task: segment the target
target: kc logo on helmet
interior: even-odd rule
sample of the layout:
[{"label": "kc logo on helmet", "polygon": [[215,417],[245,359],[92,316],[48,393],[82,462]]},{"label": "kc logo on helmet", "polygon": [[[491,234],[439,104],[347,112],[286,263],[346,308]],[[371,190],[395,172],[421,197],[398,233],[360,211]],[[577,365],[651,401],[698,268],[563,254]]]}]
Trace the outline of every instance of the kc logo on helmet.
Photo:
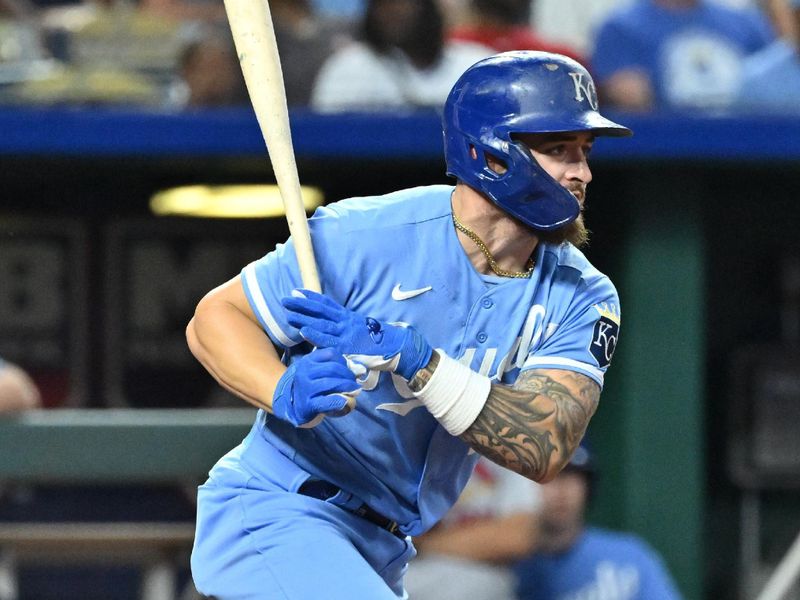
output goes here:
[{"label": "kc logo on helmet", "polygon": [[597,94],[595,86],[591,78],[580,72],[570,72],[569,74],[573,81],[575,92],[575,100],[581,102],[585,99],[587,100],[593,110],[598,110]]}]

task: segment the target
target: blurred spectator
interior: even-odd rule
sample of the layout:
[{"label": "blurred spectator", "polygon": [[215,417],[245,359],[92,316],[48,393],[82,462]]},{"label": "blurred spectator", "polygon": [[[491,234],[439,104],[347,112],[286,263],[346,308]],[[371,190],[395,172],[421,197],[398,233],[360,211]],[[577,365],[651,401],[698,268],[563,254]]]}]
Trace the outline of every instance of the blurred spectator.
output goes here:
[{"label": "blurred spectator", "polygon": [[[187,40],[181,56],[179,71],[180,78],[170,93],[170,105],[181,108],[216,107],[248,104],[247,92],[229,27],[226,22],[218,25],[197,23],[183,27],[183,37]],[[321,18],[315,14],[310,0],[271,0],[269,5],[280,55],[287,101],[289,107],[303,107],[309,105],[312,86],[322,64],[334,51],[345,45],[350,38],[347,22]]]},{"label": "blurred spectator", "polygon": [[755,10],[736,10],[705,0],[638,0],[633,5],[613,13],[600,28],[591,62],[600,94],[612,105],[631,110],[703,108],[708,109],[726,107],[733,101],[740,84],[742,59],[766,46],[775,38],[766,16]]},{"label": "blurred spectator", "polygon": [[781,37],[789,36],[793,38],[795,34],[795,26],[791,14],[791,10],[786,0],[715,0],[716,2],[721,3],[731,8],[738,9],[760,9],[764,11],[771,21],[777,34]]},{"label": "blurred spectator", "polygon": [[541,486],[542,501],[537,549],[534,554],[516,564],[514,568],[519,578],[518,594],[519,600],[554,600],[568,598],[594,598],[606,600],[676,600],[681,597],[659,555],[641,539],[632,534],[614,532],[585,526],[585,512],[592,493],[595,474],[592,458],[583,444],[576,451],[570,462],[554,480]]},{"label": "blurred spectator", "polygon": [[221,0],[137,0],[143,12],[175,22],[200,22],[214,24],[226,24],[227,22],[224,4]]},{"label": "blurred spectator", "polygon": [[320,68],[326,59],[337,50],[346,45],[351,39],[351,28],[348,21],[323,17],[316,13],[310,0],[270,0],[270,6],[280,55],[288,106],[306,106],[310,103],[311,90]]},{"label": "blurred spectator", "polygon": [[25,18],[29,18],[34,16],[35,6],[28,0],[0,0],[0,17]]},{"label": "blurred spectator", "polygon": [[161,77],[168,76],[175,68],[180,47],[179,23],[150,13],[131,2],[105,0],[96,3],[93,17],[75,31],[70,41],[69,56],[70,63],[76,66],[89,69],[104,69]]},{"label": "blurred spectator", "polygon": [[797,43],[800,38],[800,27],[794,15],[793,0],[762,0],[764,10],[769,17],[778,36],[781,38],[789,40],[793,43]]},{"label": "blurred spectator", "polygon": [[470,9],[469,7],[471,0],[438,0],[437,3],[442,13],[446,32],[466,24],[470,18]]},{"label": "blurred spectator", "polygon": [[315,12],[325,17],[343,20],[354,20],[359,18],[363,15],[365,0],[313,0],[314,8]]},{"label": "blurred spectator", "polygon": [[0,0],[0,18],[5,19],[11,19],[27,22],[36,26],[36,7],[27,0]]},{"label": "blurred spectator", "polygon": [[[743,66],[742,84],[735,105],[737,109],[763,113],[775,113],[798,114],[800,110],[800,45],[796,37],[792,39],[788,36],[778,40],[763,50],[747,58]],[[789,0],[793,18],[796,20],[796,27],[800,29],[800,0]]]},{"label": "blurred spectator", "polygon": [[566,55],[583,63],[583,58],[572,48],[566,45],[549,42],[536,34],[530,25],[531,0],[470,0],[471,16],[468,22],[451,30],[449,34],[450,39],[477,43],[490,47],[499,52],[518,50],[538,50]]},{"label": "blurred spectator", "polygon": [[312,93],[312,107],[320,111],[375,110],[398,108],[440,107],[459,75],[477,61],[493,53],[491,49],[479,45],[445,40],[443,16],[435,0],[369,0],[360,31],[361,39],[336,52],[322,67]]},{"label": "blurred spectator", "polygon": [[62,65],[47,76],[29,80],[15,90],[13,100],[20,103],[57,104],[132,104],[161,105],[165,102],[168,85],[176,71],[181,41],[178,35],[178,24],[147,13],[131,2],[107,0],[95,1],[50,9],[43,19],[50,39],[59,41],[51,44],[58,47]]},{"label": "blurred spectator", "polygon": [[514,598],[515,579],[510,564],[531,553],[536,538],[539,485],[509,470],[500,467],[485,458],[480,458],[473,474],[458,501],[442,522],[429,532],[413,540],[419,554],[410,564],[405,579],[406,590],[412,600],[510,600]]},{"label": "blurred spectator", "polygon": [[51,73],[57,66],[48,53],[36,10],[27,0],[0,0],[0,100],[4,100],[13,85],[44,77]]},{"label": "blurred spectator", "polygon": [[531,22],[535,31],[542,32],[552,42],[569,46],[581,55],[589,57],[592,53],[597,26],[604,21],[609,13],[617,9],[630,5],[635,0],[592,0],[588,2],[584,0],[534,0],[532,4],[532,15]]},{"label": "blurred spectator", "polygon": [[[634,0],[567,0],[533,0],[531,24],[536,31],[545,32],[548,41],[568,45],[584,56],[590,56],[593,51],[594,43],[598,27],[612,11],[629,6]],[[786,7],[786,0],[714,0],[719,3],[734,9],[756,8],[761,7],[768,13],[778,33],[782,36],[795,28],[789,17]]]},{"label": "blurred spectator", "polygon": [[41,407],[41,397],[37,387],[31,378],[24,370],[17,366],[0,359],[0,414],[4,414],[37,408]]},{"label": "blurred spectator", "polygon": [[171,94],[170,103],[178,108],[206,108],[248,104],[247,92],[230,31],[226,28],[205,26],[198,27],[185,47],[180,60],[180,81]]}]

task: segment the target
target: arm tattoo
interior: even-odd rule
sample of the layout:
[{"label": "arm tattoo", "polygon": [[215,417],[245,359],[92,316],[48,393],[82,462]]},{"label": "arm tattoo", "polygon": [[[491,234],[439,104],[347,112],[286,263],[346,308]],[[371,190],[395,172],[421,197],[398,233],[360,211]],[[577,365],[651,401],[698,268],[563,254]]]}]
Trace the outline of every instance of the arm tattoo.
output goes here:
[{"label": "arm tattoo", "polygon": [[514,385],[493,384],[486,404],[477,419],[461,437],[474,449],[495,462],[534,480],[542,479],[551,469],[553,460],[558,470],[565,464],[582,437],[599,400],[600,388],[595,382],[586,376],[571,371],[555,370],[529,370],[522,373]]},{"label": "arm tattoo", "polygon": [[430,381],[440,361],[439,354],[434,350],[427,365],[418,371],[414,376],[409,383],[409,387],[411,391],[416,393],[421,391],[424,386]]}]

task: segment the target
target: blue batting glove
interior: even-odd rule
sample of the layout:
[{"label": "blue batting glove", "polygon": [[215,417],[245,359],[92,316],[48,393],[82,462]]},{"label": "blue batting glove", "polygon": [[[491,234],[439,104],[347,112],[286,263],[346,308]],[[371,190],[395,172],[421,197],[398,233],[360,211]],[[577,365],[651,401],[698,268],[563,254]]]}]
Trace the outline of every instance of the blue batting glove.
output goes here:
[{"label": "blue batting glove", "polygon": [[349,359],[371,369],[393,371],[408,381],[429,362],[433,349],[415,328],[390,324],[384,324],[371,317],[365,317],[344,307],[328,297],[309,290],[296,290],[293,296],[282,299],[282,304],[288,313],[288,322],[299,330],[303,338],[320,348],[332,348]]},{"label": "blue batting glove", "polygon": [[275,416],[297,427],[313,427],[321,422],[324,416],[342,416],[350,412],[355,405],[355,397],[361,390],[342,355],[333,350],[324,349],[314,351],[291,364],[279,380],[272,400],[272,411]]}]

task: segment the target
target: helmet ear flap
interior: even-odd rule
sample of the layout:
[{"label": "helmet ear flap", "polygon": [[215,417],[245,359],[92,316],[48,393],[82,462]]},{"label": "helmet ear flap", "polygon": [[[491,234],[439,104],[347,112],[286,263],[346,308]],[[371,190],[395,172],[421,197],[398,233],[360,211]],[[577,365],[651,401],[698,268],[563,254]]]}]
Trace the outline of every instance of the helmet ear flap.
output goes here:
[{"label": "helmet ear flap", "polygon": [[535,229],[545,231],[562,227],[575,219],[580,212],[580,205],[577,199],[564,187],[549,175],[536,160],[529,147],[519,140],[507,140],[505,136],[495,140],[496,145],[479,145],[476,149],[484,154],[485,162],[477,173],[477,178],[481,191],[506,212]]}]

